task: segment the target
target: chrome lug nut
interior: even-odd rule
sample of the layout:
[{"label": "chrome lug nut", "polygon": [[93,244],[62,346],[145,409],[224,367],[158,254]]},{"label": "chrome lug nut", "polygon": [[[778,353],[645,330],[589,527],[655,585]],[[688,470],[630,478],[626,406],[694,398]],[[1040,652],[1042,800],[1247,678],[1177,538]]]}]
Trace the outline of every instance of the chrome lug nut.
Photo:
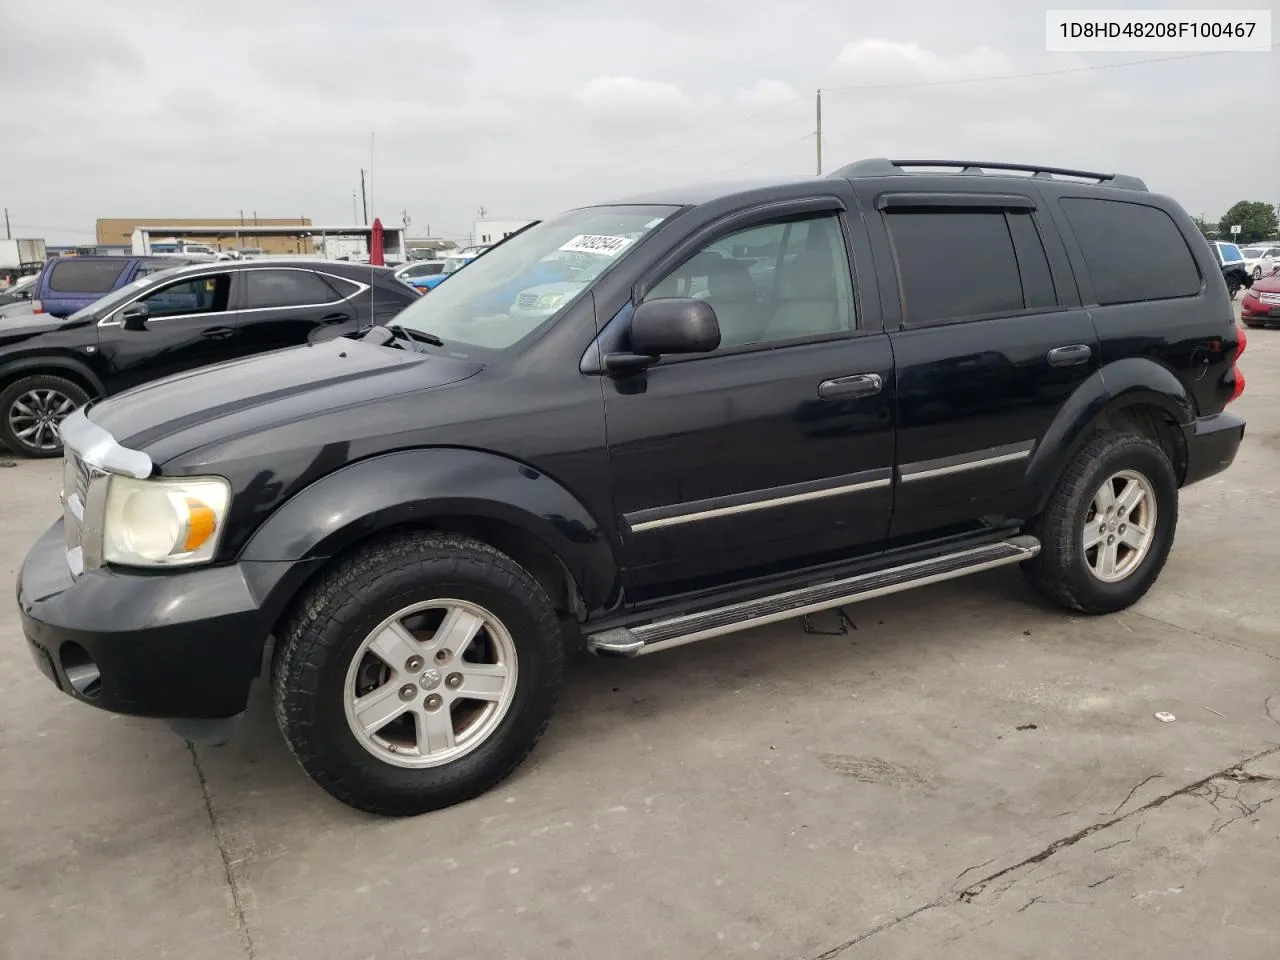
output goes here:
[{"label": "chrome lug nut", "polygon": [[426,698],[424,703],[426,708],[429,710],[435,710],[440,708],[443,702],[442,697],[437,694],[432,694]]},{"label": "chrome lug nut", "polygon": [[448,675],[446,679],[446,686],[452,689],[460,687],[463,681],[463,677],[461,673],[457,673],[455,672]]},{"label": "chrome lug nut", "polygon": [[406,684],[400,688],[399,695],[402,700],[407,702],[412,700],[416,697],[417,687],[413,684]]},{"label": "chrome lug nut", "polygon": [[1107,538],[1107,542],[1109,545],[1114,544],[1115,540],[1116,539],[1114,535],[1109,535]]},{"label": "chrome lug nut", "polygon": [[412,656],[406,661],[405,666],[406,671],[413,673],[418,671],[424,666],[424,661],[422,657],[418,656]]}]

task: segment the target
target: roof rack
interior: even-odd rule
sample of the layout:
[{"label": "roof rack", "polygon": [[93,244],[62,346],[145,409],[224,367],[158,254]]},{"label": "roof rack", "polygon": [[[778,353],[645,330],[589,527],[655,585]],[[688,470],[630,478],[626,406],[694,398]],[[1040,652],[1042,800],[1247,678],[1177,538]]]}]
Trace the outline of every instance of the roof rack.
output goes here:
[{"label": "roof rack", "polygon": [[1099,184],[1124,189],[1146,191],[1147,187],[1141,179],[1129,175],[1079,170],[1039,165],[1017,164],[1002,162],[948,160],[890,160],[886,158],[872,158],[854,162],[835,171],[830,176],[847,178],[893,176],[907,174],[910,167],[935,167],[958,168],[961,175],[984,175],[984,170],[1017,171],[1031,174],[1032,178],[1053,180],[1060,176],[1089,179]]}]

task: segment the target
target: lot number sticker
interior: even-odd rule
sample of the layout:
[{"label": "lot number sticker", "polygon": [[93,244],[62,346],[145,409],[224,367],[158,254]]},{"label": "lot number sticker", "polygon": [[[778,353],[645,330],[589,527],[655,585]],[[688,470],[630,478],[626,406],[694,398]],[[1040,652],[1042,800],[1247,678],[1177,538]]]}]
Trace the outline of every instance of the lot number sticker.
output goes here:
[{"label": "lot number sticker", "polygon": [[609,257],[616,256],[634,242],[631,238],[603,235],[578,235],[559,248],[561,251],[594,254]]}]

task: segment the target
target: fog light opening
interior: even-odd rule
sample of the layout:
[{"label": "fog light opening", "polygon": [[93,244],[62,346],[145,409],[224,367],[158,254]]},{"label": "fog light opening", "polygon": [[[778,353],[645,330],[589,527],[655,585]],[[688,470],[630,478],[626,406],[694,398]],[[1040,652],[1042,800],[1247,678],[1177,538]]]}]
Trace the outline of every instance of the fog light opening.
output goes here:
[{"label": "fog light opening", "polygon": [[101,671],[96,663],[84,648],[77,643],[70,641],[61,645],[59,656],[64,673],[76,693],[88,699],[94,699],[102,692]]}]

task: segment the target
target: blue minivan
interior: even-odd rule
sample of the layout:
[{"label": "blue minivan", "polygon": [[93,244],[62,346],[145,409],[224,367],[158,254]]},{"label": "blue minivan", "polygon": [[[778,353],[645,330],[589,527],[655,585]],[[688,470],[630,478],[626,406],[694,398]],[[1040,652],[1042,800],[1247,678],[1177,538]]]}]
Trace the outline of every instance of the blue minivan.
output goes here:
[{"label": "blue minivan", "polygon": [[64,318],[93,303],[108,293],[125,286],[145,275],[178,266],[211,260],[209,256],[153,256],[139,257],[115,255],[93,256],[52,257],[41,270],[31,303],[34,312]]}]

